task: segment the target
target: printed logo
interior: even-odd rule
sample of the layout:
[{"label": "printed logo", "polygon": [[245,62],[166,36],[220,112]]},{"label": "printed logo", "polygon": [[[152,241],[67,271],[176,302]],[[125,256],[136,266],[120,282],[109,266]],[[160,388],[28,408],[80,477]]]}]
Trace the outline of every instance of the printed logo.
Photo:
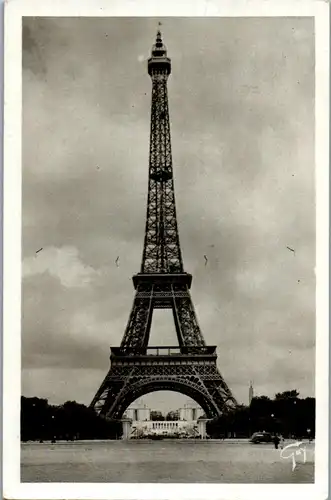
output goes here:
[{"label": "printed logo", "polygon": [[296,457],[302,456],[303,458],[303,463],[306,463],[306,448],[303,444],[303,442],[299,442],[297,441],[294,443],[292,443],[286,446],[282,449],[280,454],[281,458],[287,459],[291,458],[292,460],[292,470],[293,472],[296,467]]}]

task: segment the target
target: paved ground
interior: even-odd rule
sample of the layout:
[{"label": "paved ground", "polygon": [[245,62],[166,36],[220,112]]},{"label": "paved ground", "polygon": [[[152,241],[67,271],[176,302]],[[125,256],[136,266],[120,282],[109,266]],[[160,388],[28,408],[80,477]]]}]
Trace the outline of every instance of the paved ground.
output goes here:
[{"label": "paved ground", "polygon": [[[314,444],[304,443],[305,452],[296,457],[296,467],[292,472],[292,457],[281,458],[281,450],[277,450],[270,444],[252,445],[246,440],[204,441],[178,440],[150,441],[143,440],[139,441],[82,441],[73,443],[61,442],[55,444],[45,443],[23,443],[21,447],[21,482],[183,482],[230,483],[314,483]],[[290,450],[282,454],[289,456]]]}]

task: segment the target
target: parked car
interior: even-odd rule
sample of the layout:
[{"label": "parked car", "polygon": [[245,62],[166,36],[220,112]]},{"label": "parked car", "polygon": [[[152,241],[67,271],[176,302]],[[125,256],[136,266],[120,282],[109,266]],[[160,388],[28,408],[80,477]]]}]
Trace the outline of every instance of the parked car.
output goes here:
[{"label": "parked car", "polygon": [[256,432],[251,436],[250,441],[251,443],[255,444],[264,443],[268,443],[273,441],[273,437],[274,437],[271,433],[267,432]]}]

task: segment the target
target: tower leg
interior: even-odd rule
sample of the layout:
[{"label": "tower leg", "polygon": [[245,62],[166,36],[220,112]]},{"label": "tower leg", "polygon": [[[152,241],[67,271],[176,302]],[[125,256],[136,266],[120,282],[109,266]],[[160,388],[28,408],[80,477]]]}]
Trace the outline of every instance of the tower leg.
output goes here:
[{"label": "tower leg", "polygon": [[122,418],[122,430],[123,428],[122,439],[125,440],[129,440],[131,436],[131,432],[132,420],[128,418]]}]

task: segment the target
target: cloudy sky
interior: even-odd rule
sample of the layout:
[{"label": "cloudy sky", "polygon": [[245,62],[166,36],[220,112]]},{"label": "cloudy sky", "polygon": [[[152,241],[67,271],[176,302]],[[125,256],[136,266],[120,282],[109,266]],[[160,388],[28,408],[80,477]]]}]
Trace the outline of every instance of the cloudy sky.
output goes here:
[{"label": "cloudy sky", "polygon": [[[247,404],[249,380],[253,381],[255,393],[273,396],[276,392],[296,388],[302,396],[314,396],[315,317],[314,130],[314,29],[312,20],[293,18],[253,18],[225,19],[161,18],[163,37],[173,64],[168,84],[177,208],[185,270],[193,274],[192,296],[206,343],[218,345],[218,367],[238,400]],[[131,278],[140,268],[146,210],[151,84],[145,63],[155,38],[158,20],[150,18],[25,18],[23,26],[23,283],[22,328],[22,394],[47,398],[56,405],[70,399],[89,404],[109,368],[109,346],[120,345],[134,296]],[[151,334],[151,343],[172,344],[176,341],[170,311],[156,311]],[[183,396],[158,393],[143,398],[155,408],[178,407]]]}]

